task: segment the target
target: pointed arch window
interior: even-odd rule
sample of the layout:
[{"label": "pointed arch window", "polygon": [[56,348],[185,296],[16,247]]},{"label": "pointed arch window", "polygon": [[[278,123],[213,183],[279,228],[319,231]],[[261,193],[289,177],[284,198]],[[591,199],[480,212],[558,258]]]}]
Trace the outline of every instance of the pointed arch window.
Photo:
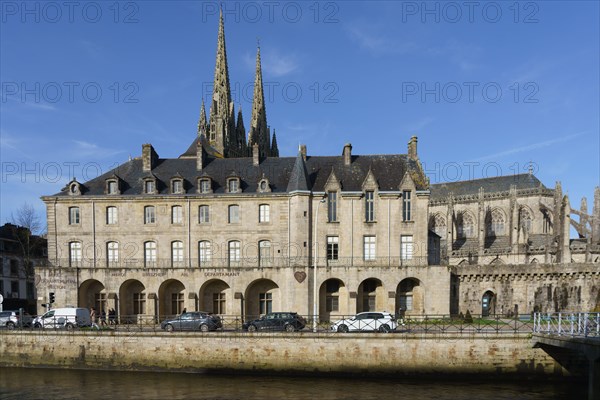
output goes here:
[{"label": "pointed arch window", "polygon": [[526,207],[522,207],[519,212],[520,226],[527,232],[531,232],[532,224],[532,216],[530,212]]},{"label": "pointed arch window", "polygon": [[446,237],[446,221],[444,217],[440,214],[436,214],[430,218],[430,224],[429,229],[434,232],[443,239]]},{"label": "pointed arch window", "polygon": [[486,216],[487,236],[492,237],[503,236],[505,233],[505,220],[503,212],[498,209],[494,209]]},{"label": "pointed arch window", "polygon": [[458,215],[457,224],[457,238],[462,239],[470,238],[474,237],[475,231],[475,225],[473,217],[470,213],[462,213]]}]

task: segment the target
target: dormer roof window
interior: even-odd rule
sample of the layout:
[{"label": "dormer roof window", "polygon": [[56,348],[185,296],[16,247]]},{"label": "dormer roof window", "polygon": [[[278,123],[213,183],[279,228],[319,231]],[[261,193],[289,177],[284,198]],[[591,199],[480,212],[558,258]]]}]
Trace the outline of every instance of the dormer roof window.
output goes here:
[{"label": "dormer roof window", "polygon": [[113,176],[107,179],[106,182],[105,193],[111,195],[116,195],[120,194],[120,182],[119,178],[115,175],[113,175]]},{"label": "dormer roof window", "polygon": [[257,188],[259,193],[266,193],[271,192],[270,184],[269,183],[268,179],[263,177],[258,183],[258,188]]},{"label": "dormer roof window", "polygon": [[77,196],[82,194],[81,191],[81,185],[79,182],[78,183],[74,177],[73,179],[68,185],[68,194],[72,196]]},{"label": "dormer roof window", "polygon": [[231,177],[227,179],[227,193],[241,193],[240,180],[238,177]]},{"label": "dormer roof window", "polygon": [[143,184],[143,188],[144,194],[157,194],[157,183],[155,178],[145,178]]},{"label": "dormer roof window", "polygon": [[198,192],[204,194],[211,193],[213,192],[212,187],[212,182],[211,178],[207,177],[203,177],[198,179]]},{"label": "dormer roof window", "polygon": [[172,177],[170,188],[171,194],[183,194],[184,192],[184,182],[182,177],[178,176],[177,176],[173,178]]}]

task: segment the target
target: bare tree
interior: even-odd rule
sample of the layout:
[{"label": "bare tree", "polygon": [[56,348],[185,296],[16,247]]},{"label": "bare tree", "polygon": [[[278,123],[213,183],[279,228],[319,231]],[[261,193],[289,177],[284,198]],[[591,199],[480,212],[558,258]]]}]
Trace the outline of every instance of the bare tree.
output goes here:
[{"label": "bare tree", "polygon": [[29,203],[25,203],[17,209],[16,214],[11,214],[12,231],[14,238],[18,241],[22,254],[26,272],[29,277],[34,275],[32,259],[36,253],[41,252],[42,240],[37,235],[42,232],[42,224],[39,216],[33,207]]}]

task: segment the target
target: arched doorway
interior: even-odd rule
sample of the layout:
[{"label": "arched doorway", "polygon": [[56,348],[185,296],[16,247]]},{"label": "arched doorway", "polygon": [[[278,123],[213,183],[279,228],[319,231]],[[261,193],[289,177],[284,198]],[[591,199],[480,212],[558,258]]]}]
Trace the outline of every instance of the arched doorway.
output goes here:
[{"label": "arched doorway", "polygon": [[246,316],[248,319],[257,317],[273,311],[278,311],[281,305],[280,298],[280,291],[278,285],[274,282],[268,279],[260,279],[250,284],[246,290],[245,301]]},{"label": "arched doorway", "polygon": [[370,278],[363,281],[359,286],[357,296],[357,303],[356,312],[358,313],[368,311],[384,311],[385,307],[385,301],[384,290],[381,280],[374,278]]},{"label": "arched doorway", "polygon": [[185,307],[185,286],[179,280],[171,279],[162,283],[159,289],[158,297],[159,299],[159,316],[161,320],[164,318],[168,318],[182,313]]},{"label": "arched doorway", "polygon": [[399,315],[415,315],[422,314],[424,308],[421,282],[415,278],[406,278],[401,281],[398,286],[396,292],[396,313]]},{"label": "arched doorway", "polygon": [[117,310],[118,315],[122,323],[136,323],[138,320],[138,316],[146,314],[147,306],[146,301],[148,300],[145,287],[139,280],[131,279],[124,282],[121,286],[119,292],[119,310]]},{"label": "arched doorway", "polygon": [[322,283],[319,292],[319,316],[321,321],[329,321],[338,316],[348,315],[349,311],[347,307],[348,303],[348,291],[342,280],[335,278],[331,278]]},{"label": "arched doorway", "polygon": [[496,298],[495,294],[491,291],[486,291],[482,297],[482,317],[484,317],[495,314],[495,308]]},{"label": "arched doorway", "polygon": [[88,308],[94,307],[96,311],[96,315],[100,316],[103,311],[108,312],[107,305],[107,295],[105,287],[100,281],[94,279],[90,279],[85,281],[80,285],[79,290],[78,307]]},{"label": "arched doorway", "polygon": [[[231,305],[227,302],[231,302],[233,298],[231,294],[230,286],[222,280],[215,279],[205,282],[199,291],[199,310],[204,311],[211,312],[215,314],[227,314],[228,307]],[[238,307],[238,312],[242,311]]]}]

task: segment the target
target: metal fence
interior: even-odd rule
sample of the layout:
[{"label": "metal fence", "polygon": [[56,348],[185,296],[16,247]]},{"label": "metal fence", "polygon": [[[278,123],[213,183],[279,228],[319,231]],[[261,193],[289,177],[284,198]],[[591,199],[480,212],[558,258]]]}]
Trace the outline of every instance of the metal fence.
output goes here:
[{"label": "metal fence", "polygon": [[533,332],[536,333],[557,335],[561,336],[582,337],[591,337],[600,338],[600,313],[534,313],[534,321]]},{"label": "metal fence", "polygon": [[[549,320],[541,319],[537,314],[534,319],[529,315],[513,318],[506,318],[502,316],[488,316],[474,315],[470,316],[432,315],[392,316],[392,324],[388,318],[384,321],[370,318],[366,318],[359,320],[355,319],[356,315],[332,315],[328,317],[318,316],[316,325],[318,332],[344,333],[350,331],[392,332],[397,334],[450,335],[459,335],[463,334],[476,335],[530,333],[535,330],[534,325],[540,327],[542,322],[548,327],[556,327],[555,323]],[[157,332],[162,331],[161,322],[178,317],[177,315],[152,315],[139,314],[135,315],[119,315],[112,318],[96,318],[91,327],[78,327],[74,324],[67,327],[64,321],[57,320],[47,324],[46,329],[71,329],[124,331],[129,332],[134,331]],[[261,315],[247,315],[243,317],[239,315],[219,315],[223,326],[216,330],[222,332],[240,332],[244,323],[259,319]],[[306,325],[303,331],[308,332],[312,330],[314,319],[312,315],[300,315],[305,321]],[[339,329],[340,321],[350,329]],[[592,323],[586,324],[582,319],[581,324],[591,329]],[[32,329],[44,329],[44,327],[31,325]],[[593,324],[597,336],[598,324]],[[277,330],[283,327],[276,327],[268,330]],[[594,314],[597,321],[599,314]]]}]

